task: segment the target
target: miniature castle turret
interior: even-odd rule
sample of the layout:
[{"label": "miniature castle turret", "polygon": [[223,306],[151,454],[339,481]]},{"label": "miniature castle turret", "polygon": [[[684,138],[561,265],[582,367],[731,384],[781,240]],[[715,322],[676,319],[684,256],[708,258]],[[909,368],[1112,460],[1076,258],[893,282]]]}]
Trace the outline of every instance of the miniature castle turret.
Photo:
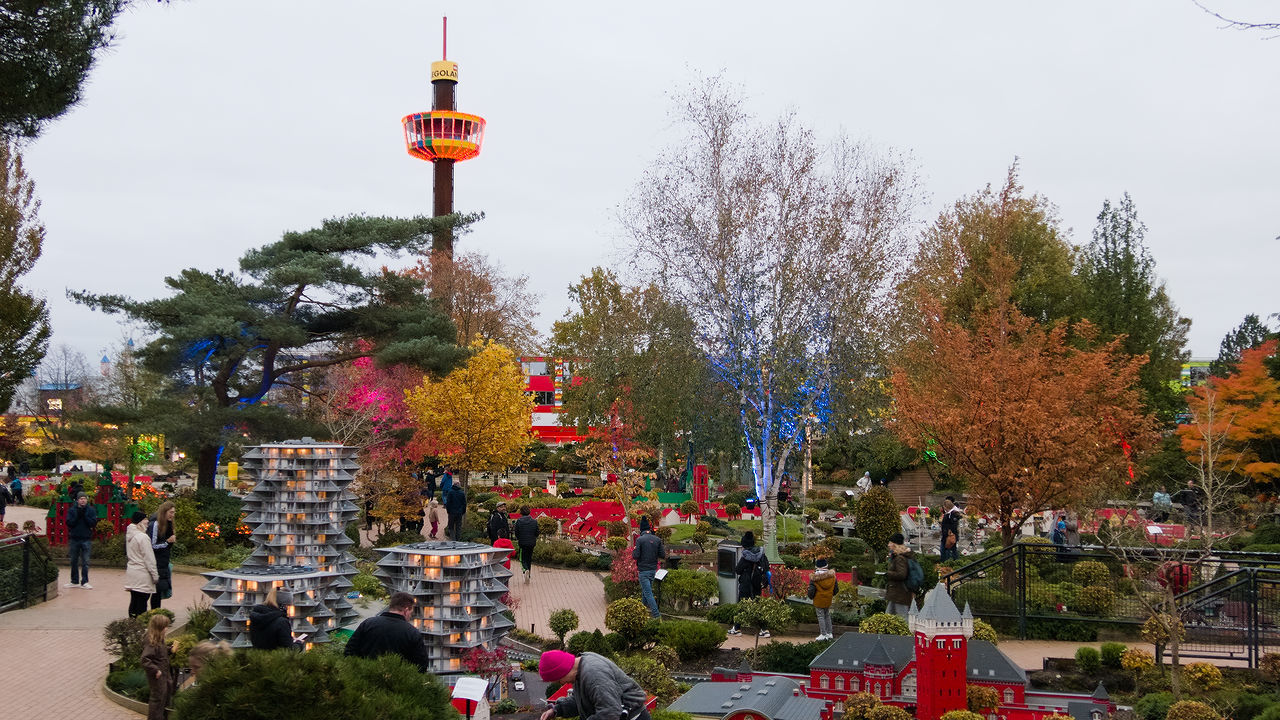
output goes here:
[{"label": "miniature castle turret", "polygon": [[967,644],[973,633],[973,616],[967,604],[963,612],[959,611],[944,587],[939,585],[927,593],[918,612],[913,603],[908,619],[909,628],[915,638],[915,652],[917,676],[930,678],[929,690],[918,692],[915,716],[920,720],[936,720],[949,711],[967,709],[966,671],[967,663]]}]

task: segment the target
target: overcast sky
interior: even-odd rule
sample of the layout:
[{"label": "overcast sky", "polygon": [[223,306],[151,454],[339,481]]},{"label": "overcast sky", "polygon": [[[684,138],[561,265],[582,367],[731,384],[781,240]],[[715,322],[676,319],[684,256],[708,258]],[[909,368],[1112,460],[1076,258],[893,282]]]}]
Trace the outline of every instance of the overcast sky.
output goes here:
[{"label": "overcast sky", "polygon": [[[44,255],[28,282],[50,298],[55,338],[94,359],[123,336],[116,321],[68,302],[66,287],[152,297],[164,292],[163,278],[185,267],[232,268],[242,252],[347,213],[405,216],[431,213],[431,168],[405,154],[399,120],[410,112],[430,110],[429,63],[441,57],[440,17],[449,15],[449,58],[460,63],[459,110],[484,115],[490,123],[482,155],[456,168],[456,207],[487,216],[458,247],[484,251],[512,271],[528,273],[541,299],[543,329],[567,309],[566,287],[594,265],[612,262],[621,235],[615,214],[650,161],[673,140],[669,95],[702,73],[722,73],[747,91],[752,112],[767,119],[789,108],[827,137],[839,132],[913,153],[930,196],[922,220],[963,195],[1000,181],[1015,155],[1021,159],[1023,185],[1055,202],[1074,243],[1087,242],[1102,200],[1132,193],[1160,272],[1182,313],[1193,320],[1190,348],[1195,356],[1216,356],[1219,339],[1246,314],[1280,312],[1280,39],[1225,29],[1188,0],[1037,2],[703,2],[592,3],[191,0],[166,5],[140,0],[118,26],[119,42],[96,64],[83,102],[25,150],[48,231]],[[1254,20],[1280,21],[1276,3],[1205,0],[1214,9]]]}]

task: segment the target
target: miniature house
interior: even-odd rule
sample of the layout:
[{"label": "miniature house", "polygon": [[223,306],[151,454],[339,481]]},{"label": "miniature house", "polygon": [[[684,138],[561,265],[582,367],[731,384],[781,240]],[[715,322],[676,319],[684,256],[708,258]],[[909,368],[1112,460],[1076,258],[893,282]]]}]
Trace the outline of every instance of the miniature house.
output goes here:
[{"label": "miniature house", "polygon": [[212,631],[216,638],[231,641],[235,647],[248,647],[248,609],[263,601],[272,586],[291,592],[295,598],[287,611],[293,622],[293,632],[309,634],[308,643],[328,642],[328,634],[358,617],[345,595],[356,572],[351,555],[344,550],[353,542],[345,533],[346,525],[359,515],[347,489],[358,469],[354,449],[305,439],[249,448],[240,469],[255,486],[243,502],[255,549],[243,565],[235,570],[205,573],[209,581],[203,589],[222,618]]},{"label": "miniature house", "polygon": [[508,591],[507,580],[513,573],[502,565],[509,555],[508,550],[477,543],[446,541],[429,541],[376,550],[382,554],[376,574],[390,592],[408,592],[417,600],[411,622],[424,634],[433,673],[441,674],[462,672],[461,658],[469,650],[478,646],[492,651],[514,623],[501,613],[509,608],[500,601]]}]

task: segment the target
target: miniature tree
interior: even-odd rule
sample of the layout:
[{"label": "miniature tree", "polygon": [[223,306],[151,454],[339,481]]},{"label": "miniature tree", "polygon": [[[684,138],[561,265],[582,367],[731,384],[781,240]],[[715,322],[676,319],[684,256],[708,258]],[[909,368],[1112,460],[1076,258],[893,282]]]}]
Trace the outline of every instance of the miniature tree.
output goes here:
[{"label": "miniature tree", "polygon": [[607,629],[616,632],[632,644],[639,638],[650,618],[648,608],[636,597],[626,597],[614,601],[607,606],[605,617],[605,625]]},{"label": "miniature tree", "polygon": [[[758,598],[746,599],[738,603],[734,617],[734,622],[740,626],[753,627],[761,631],[779,631],[789,627],[794,623],[794,617],[790,608],[782,601],[776,598]],[[756,646],[758,647],[759,637],[757,633]]]},{"label": "miniature tree", "polygon": [[579,626],[579,618],[576,612],[571,609],[559,609],[552,612],[549,618],[549,628],[556,634],[562,648],[564,647],[565,637]]},{"label": "miniature tree", "polygon": [[966,689],[967,699],[967,706],[970,711],[979,713],[995,709],[1000,704],[1000,698],[998,692],[993,688],[985,686],[975,685],[968,685]]}]

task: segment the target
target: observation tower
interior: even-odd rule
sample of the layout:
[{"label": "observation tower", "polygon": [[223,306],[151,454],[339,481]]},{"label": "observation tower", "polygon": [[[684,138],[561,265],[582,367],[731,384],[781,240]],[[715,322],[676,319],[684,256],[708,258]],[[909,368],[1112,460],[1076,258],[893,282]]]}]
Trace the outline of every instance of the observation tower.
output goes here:
[{"label": "observation tower", "polygon": [[[434,169],[434,217],[453,213],[453,180],[455,163],[475,158],[481,151],[486,122],[481,116],[456,111],[456,90],[459,74],[458,64],[447,60],[447,17],[443,26],[442,60],[431,63],[431,83],[433,87],[432,111],[409,114],[402,119],[407,152],[414,157],[432,162]],[[441,253],[450,260],[453,255],[453,234],[451,230],[442,230],[433,237],[432,256]]]}]

